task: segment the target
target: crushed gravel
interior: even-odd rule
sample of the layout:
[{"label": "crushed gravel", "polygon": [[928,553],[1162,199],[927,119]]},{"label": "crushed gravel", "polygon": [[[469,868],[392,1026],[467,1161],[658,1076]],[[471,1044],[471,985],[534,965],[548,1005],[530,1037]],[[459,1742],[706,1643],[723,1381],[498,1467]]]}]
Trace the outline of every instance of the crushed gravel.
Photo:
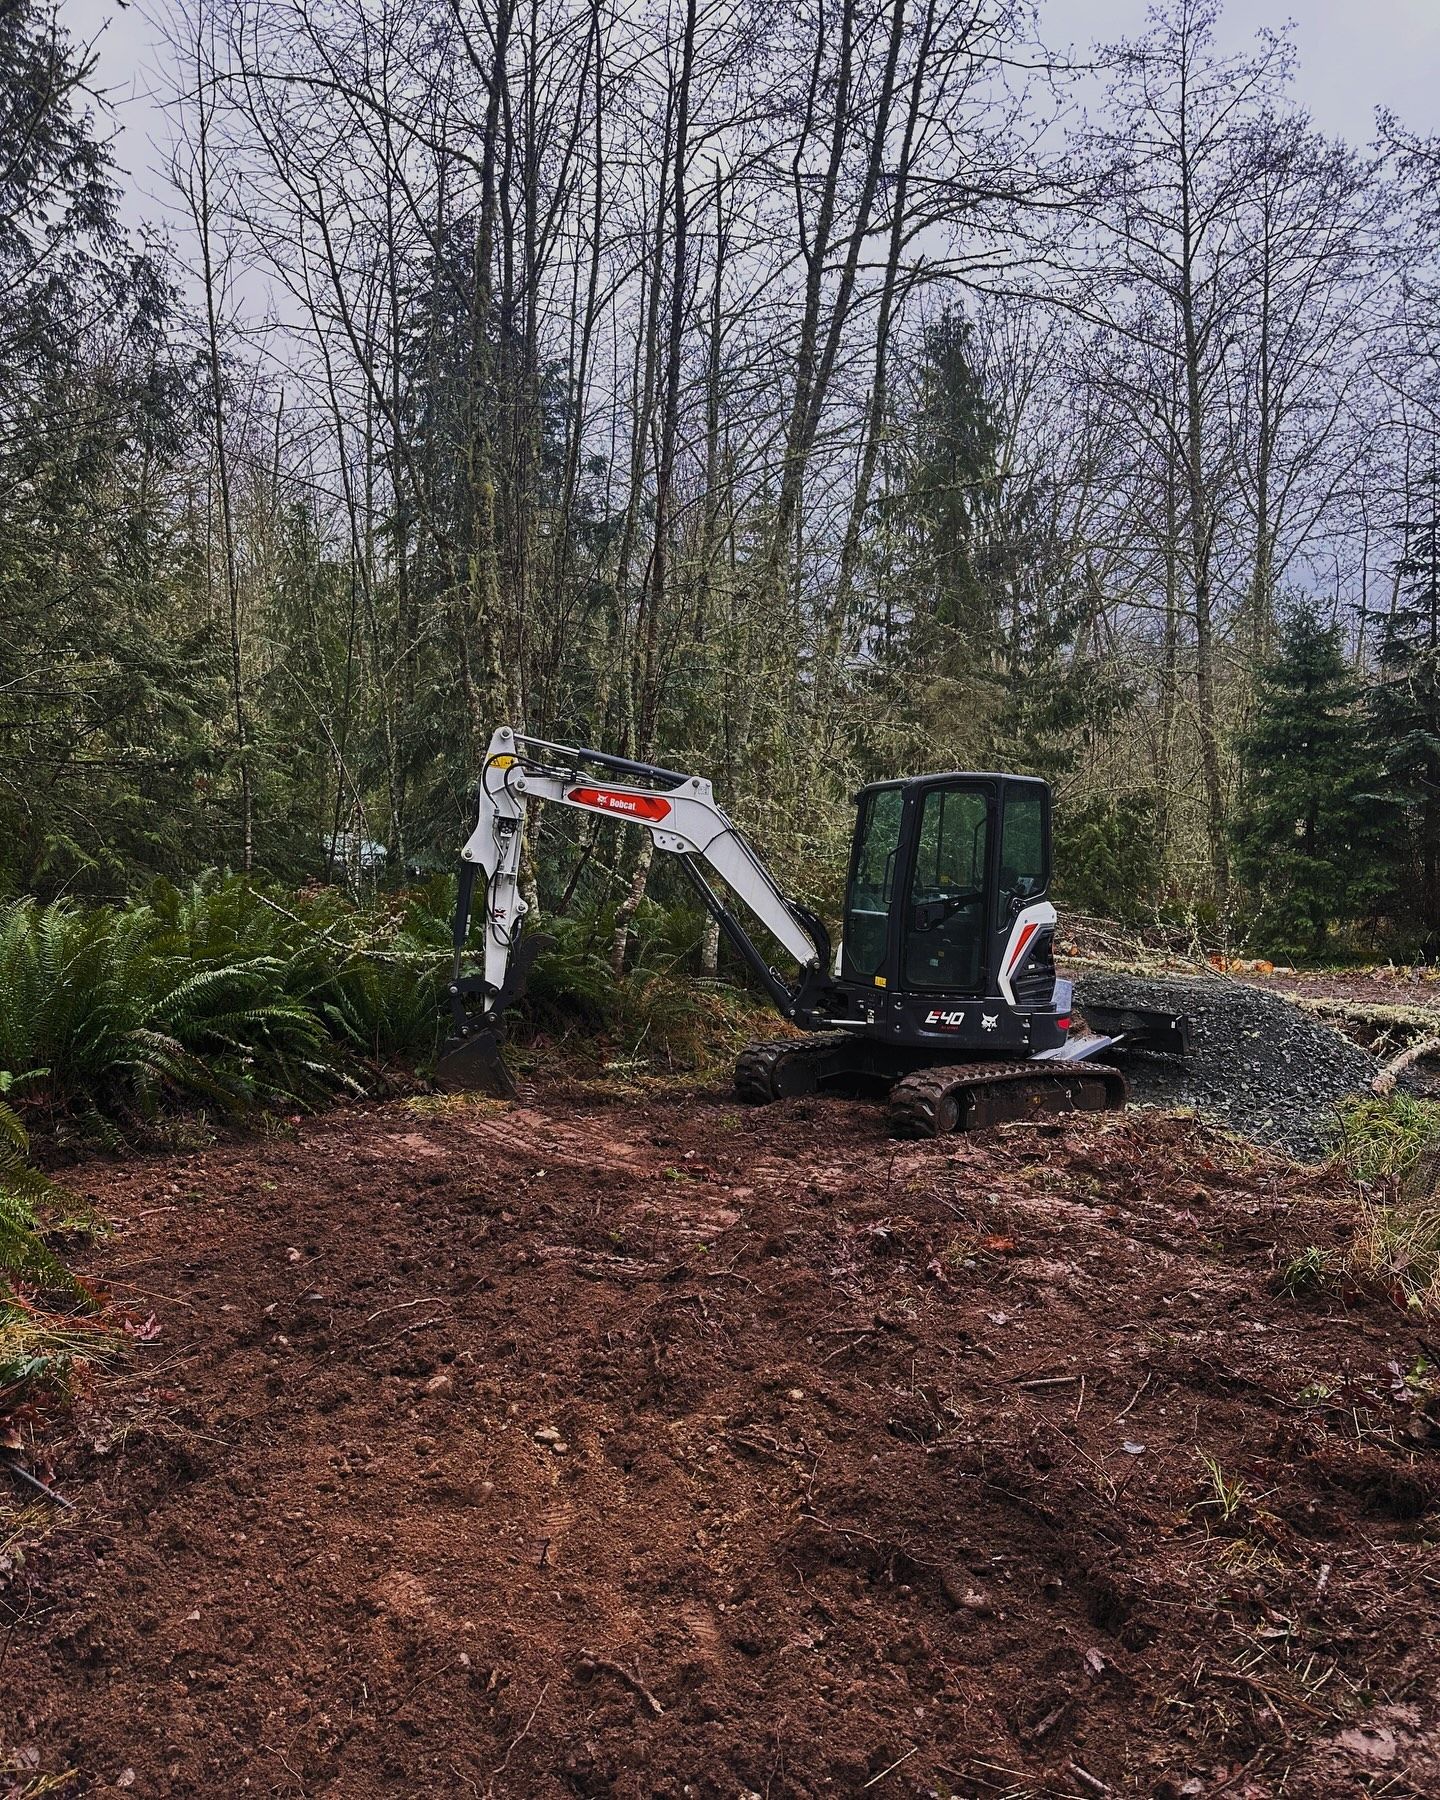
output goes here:
[{"label": "crushed gravel", "polygon": [[1228,1128],[1304,1160],[1321,1160],[1338,1103],[1367,1088],[1379,1065],[1365,1049],[1275,993],[1232,980],[1168,978],[1161,980],[1097,971],[1076,981],[1076,996],[1082,1009],[1087,1003],[1111,1007],[1144,1006],[1185,1013],[1191,1021],[1193,1052],[1185,1062],[1137,1052],[1121,1058],[1136,1100],[1170,1106],[1183,1105]]}]

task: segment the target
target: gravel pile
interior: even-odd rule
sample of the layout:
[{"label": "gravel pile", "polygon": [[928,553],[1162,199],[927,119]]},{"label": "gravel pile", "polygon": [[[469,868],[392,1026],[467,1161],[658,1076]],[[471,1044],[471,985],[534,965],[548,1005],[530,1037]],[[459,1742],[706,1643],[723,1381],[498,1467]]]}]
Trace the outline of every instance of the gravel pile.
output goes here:
[{"label": "gravel pile", "polygon": [[1185,1013],[1190,1018],[1193,1050],[1186,1062],[1135,1053],[1121,1058],[1136,1100],[1190,1107],[1227,1128],[1308,1161],[1323,1157],[1326,1131],[1339,1101],[1368,1087],[1378,1065],[1362,1047],[1274,993],[1233,981],[1173,978],[1159,980],[1095,972],[1076,981],[1076,997],[1082,1010],[1086,1003],[1111,1007],[1143,1006]]}]

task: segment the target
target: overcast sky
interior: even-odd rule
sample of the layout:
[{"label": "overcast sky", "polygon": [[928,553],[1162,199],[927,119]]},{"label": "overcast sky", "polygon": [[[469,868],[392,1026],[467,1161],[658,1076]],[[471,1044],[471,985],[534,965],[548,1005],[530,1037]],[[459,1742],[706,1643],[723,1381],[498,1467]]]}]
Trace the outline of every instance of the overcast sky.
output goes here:
[{"label": "overcast sky", "polygon": [[[1425,134],[1440,132],[1440,0],[1292,0],[1271,6],[1268,0],[1229,0],[1223,30],[1225,48],[1243,48],[1258,27],[1293,21],[1299,60],[1295,93],[1323,129],[1363,144],[1371,140],[1375,107],[1391,108],[1412,128]],[[130,180],[125,211],[131,222],[158,218],[164,209],[156,143],[164,144],[164,123],[152,102],[158,61],[154,33],[135,3],[122,8],[116,0],[64,0],[65,22],[79,38],[99,38],[99,78],[108,90],[119,131],[114,153]],[[1049,46],[1083,51],[1092,43],[1135,34],[1143,27],[1147,0],[1041,0],[1042,33]],[[139,0],[156,9],[166,0]]]}]

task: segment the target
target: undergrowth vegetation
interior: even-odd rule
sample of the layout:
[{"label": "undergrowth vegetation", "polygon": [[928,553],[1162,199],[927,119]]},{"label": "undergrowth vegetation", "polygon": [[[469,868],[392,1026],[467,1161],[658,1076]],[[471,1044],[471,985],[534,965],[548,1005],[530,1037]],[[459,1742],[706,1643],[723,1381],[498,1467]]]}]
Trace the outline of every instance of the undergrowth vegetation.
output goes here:
[{"label": "undergrowth vegetation", "polygon": [[159,882],[132,905],[91,907],[20,900],[0,914],[0,1061],[27,1113],[123,1130],[171,1105],[199,1105],[227,1111],[310,1106],[339,1091],[362,1087],[365,1068],[425,1053],[433,1045],[441,959],[439,923],[423,899],[364,913],[330,892],[281,898],[234,878],[200,881],[184,889]]},{"label": "undergrowth vegetation", "polygon": [[[130,906],[92,906],[19,900],[0,911],[0,1060],[13,1101],[32,1123],[104,1141],[125,1135],[168,1111],[201,1109],[229,1114],[305,1110],[341,1094],[373,1091],[388,1071],[423,1069],[435,1052],[442,1025],[443,982],[450,960],[452,885],[441,879],[361,907],[329,888],[293,894],[230,877],[208,877],[182,889],[159,881]],[[606,914],[545,921],[557,944],[536,963],[527,1000],[514,1019],[519,1039],[540,1033],[613,1059],[695,1069],[733,1045],[755,1007],[731,984],[693,978],[700,915],[647,904],[637,917],[630,968],[617,984],[608,961],[614,921]]]},{"label": "undergrowth vegetation", "polygon": [[45,1281],[63,1277],[63,1270],[35,1233],[34,1203],[49,1192],[49,1181],[27,1163],[28,1135],[18,1115],[7,1105],[0,1101],[0,1277]]},{"label": "undergrowth vegetation", "polygon": [[88,1363],[105,1358],[116,1340],[106,1328],[77,1315],[92,1305],[92,1296],[43,1241],[35,1209],[55,1196],[50,1181],[28,1163],[28,1134],[15,1110],[0,1100],[0,1421],[37,1397],[67,1392],[76,1373]]},{"label": "undergrowth vegetation", "polygon": [[1426,1152],[1440,1145],[1440,1106],[1397,1092],[1384,1096],[1368,1096],[1354,1100],[1340,1115],[1335,1134],[1335,1148],[1359,1180],[1371,1184],[1411,1181]]},{"label": "undergrowth vegetation", "polygon": [[1299,1251],[1278,1274],[1278,1286],[1293,1297],[1324,1292],[1349,1282],[1383,1291],[1410,1310],[1440,1314],[1440,1105],[1396,1093],[1355,1099],[1339,1116],[1334,1139],[1336,1154],[1358,1183],[1359,1208],[1354,1235],[1345,1251],[1335,1252],[1312,1246]]},{"label": "undergrowth vegetation", "polygon": [[646,902],[635,917],[628,971],[617,985],[611,970],[612,909],[574,919],[546,919],[544,930],[556,940],[554,949],[537,960],[516,1028],[517,1039],[542,1036],[552,1047],[599,1065],[612,1074],[679,1071],[707,1074],[727,1061],[760,1030],[774,1027],[758,998],[728,980],[696,975],[697,953],[703,927],[703,916],[686,908],[664,908]]},{"label": "undergrowth vegetation", "polygon": [[[212,875],[183,888],[159,881],[131,904],[98,906],[21,899],[0,908],[0,1416],[69,1387],[87,1363],[107,1353],[117,1337],[82,1316],[91,1299],[47,1243],[44,1228],[60,1210],[60,1191],[30,1162],[27,1126],[53,1145],[118,1144],[186,1128],[196,1116],[257,1120],[384,1088],[396,1073],[407,1079],[433,1059],[444,1024],[440,1003],[451,958],[452,883],[442,879],[359,907],[331,888],[295,893]],[[697,913],[647,903],[636,918],[628,972],[617,984],[609,960],[614,918],[608,913],[545,920],[556,946],[536,963],[527,999],[512,1020],[521,1057],[541,1040],[585,1066],[623,1076],[650,1070],[706,1070],[753,1033],[755,1004],[735,986],[694,976],[702,920]]]}]

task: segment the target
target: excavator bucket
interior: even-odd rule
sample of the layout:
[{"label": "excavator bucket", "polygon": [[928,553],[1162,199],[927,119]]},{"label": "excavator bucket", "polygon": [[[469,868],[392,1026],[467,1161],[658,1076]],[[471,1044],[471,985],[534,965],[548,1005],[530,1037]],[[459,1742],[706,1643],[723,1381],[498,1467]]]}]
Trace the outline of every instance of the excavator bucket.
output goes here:
[{"label": "excavator bucket", "polygon": [[518,1092],[514,1078],[503,1055],[504,1029],[499,1026],[487,1026],[467,1036],[450,1036],[443,1045],[434,1072],[435,1083],[447,1092],[480,1092],[499,1099],[515,1099]]},{"label": "excavator bucket", "polygon": [[[462,974],[476,874],[474,864],[461,865],[453,932],[455,963],[448,993],[454,1029],[443,1045],[434,1070],[435,1083],[447,1092],[481,1092],[500,1099],[517,1099],[519,1091],[502,1052],[508,1032],[502,1015],[523,995],[535,958],[555,943],[553,938],[541,932],[525,934],[511,957],[503,985],[497,991],[478,976]],[[478,1011],[472,1014],[471,1005],[478,1002]]]}]

